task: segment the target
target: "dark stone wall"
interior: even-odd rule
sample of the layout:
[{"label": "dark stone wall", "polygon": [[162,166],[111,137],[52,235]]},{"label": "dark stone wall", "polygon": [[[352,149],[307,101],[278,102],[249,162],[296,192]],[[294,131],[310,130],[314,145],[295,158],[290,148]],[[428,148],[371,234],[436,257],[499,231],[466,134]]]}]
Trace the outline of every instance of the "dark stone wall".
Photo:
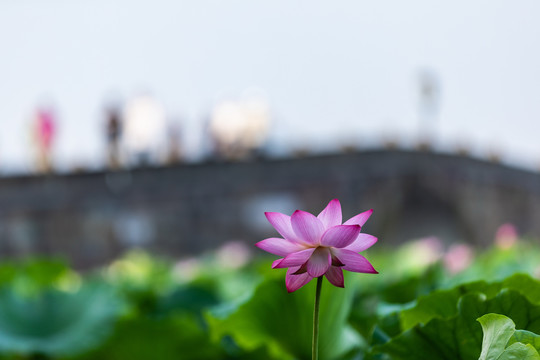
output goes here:
[{"label": "dark stone wall", "polygon": [[27,177],[0,178],[0,253],[3,257],[38,253],[64,255],[76,266],[82,268],[101,264],[117,256],[130,247],[140,246],[158,253],[177,257],[196,254],[231,240],[240,240],[251,244],[266,237],[277,235],[264,219],[264,211],[280,211],[291,214],[297,208],[317,213],[333,198],[340,198],[345,218],[370,208],[376,209],[363,231],[379,236],[381,243],[393,244],[420,237],[435,235],[447,242],[464,241],[479,245],[490,243],[498,226],[511,221],[523,234],[540,237],[540,174],[462,156],[398,150],[382,150],[294,158],[228,163],[206,163],[157,168],[144,168],[125,171]]}]

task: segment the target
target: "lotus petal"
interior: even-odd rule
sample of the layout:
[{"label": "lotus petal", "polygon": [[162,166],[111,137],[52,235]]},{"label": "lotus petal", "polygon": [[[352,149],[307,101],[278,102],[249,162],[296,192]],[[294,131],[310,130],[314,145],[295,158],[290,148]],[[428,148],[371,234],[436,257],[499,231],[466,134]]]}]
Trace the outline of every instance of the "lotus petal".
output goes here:
[{"label": "lotus petal", "polygon": [[300,267],[292,267],[288,269],[286,276],[286,288],[289,293],[293,292],[310,282],[312,278],[307,272],[302,274],[297,275],[293,275],[294,272],[298,271]]},{"label": "lotus petal", "polygon": [[318,277],[323,275],[329,268],[332,261],[331,258],[331,254],[329,248],[319,247],[313,252],[307,263],[307,271],[310,276],[314,277]]},{"label": "lotus petal", "polygon": [[343,248],[357,253],[365,250],[369,248],[378,241],[377,237],[367,234],[360,233],[354,241],[349,245]]},{"label": "lotus petal", "polygon": [[369,218],[373,212],[373,208],[369,210],[361,213],[351,218],[344,223],[344,225],[358,225],[363,226],[365,223]]},{"label": "lotus petal", "polygon": [[318,245],[321,237],[325,229],[321,221],[316,217],[312,214],[301,210],[296,210],[291,217],[291,222],[292,228],[297,236],[299,240],[312,245]]},{"label": "lotus petal", "polygon": [[327,206],[317,217],[323,224],[326,229],[337,225],[341,225],[342,221],[342,212],[340,203],[338,199],[332,199]]},{"label": "lotus petal", "polygon": [[280,238],[269,238],[254,244],[261,249],[268,252],[276,255],[285,257],[291,253],[299,251],[305,249],[305,247],[297,243],[292,242],[288,240]]},{"label": "lotus petal", "polygon": [[332,251],[335,256],[344,264],[345,264],[342,268],[345,270],[362,273],[378,273],[369,262],[366,258],[361,255],[349,250],[343,249],[337,249],[333,248]]},{"label": "lotus petal", "polygon": [[343,248],[353,243],[357,238],[360,232],[361,228],[359,225],[339,225],[331,228],[326,231],[322,236],[321,241],[321,245],[325,246],[329,246],[339,248]]},{"label": "lotus petal", "polygon": [[288,255],[281,261],[277,264],[273,265],[273,268],[284,268],[294,266],[300,266],[304,264],[308,260],[315,250],[315,248],[308,249],[292,253]]},{"label": "lotus petal", "polygon": [[335,286],[344,288],[344,278],[342,269],[338,267],[332,266],[326,271],[325,275],[329,282]]},{"label": "lotus petal", "polygon": [[265,212],[265,216],[273,227],[286,239],[292,241],[296,241],[297,237],[295,233],[292,228],[290,216],[281,213],[275,212]]}]

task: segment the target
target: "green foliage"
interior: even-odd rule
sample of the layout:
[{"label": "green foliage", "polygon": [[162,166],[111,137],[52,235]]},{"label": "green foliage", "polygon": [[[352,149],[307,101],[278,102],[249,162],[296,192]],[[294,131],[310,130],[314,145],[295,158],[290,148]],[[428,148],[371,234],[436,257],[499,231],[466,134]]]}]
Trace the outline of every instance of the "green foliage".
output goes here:
[{"label": "green foliage", "polygon": [[193,316],[175,314],[170,316],[157,318],[150,318],[136,317],[122,320],[118,323],[113,335],[105,344],[93,351],[77,358],[79,360],[89,360],[94,359],[107,360],[122,359],[139,360],[158,359],[165,360],[186,359],[193,360],[218,359],[224,357],[224,352],[219,345],[210,343],[209,338],[197,319]]},{"label": "green foliage", "polygon": [[72,270],[63,262],[57,259],[31,258],[19,262],[7,261],[0,264],[0,287],[8,285],[14,288],[19,294],[26,295],[37,294],[43,290],[51,287],[63,289],[77,287],[80,281],[79,275]]},{"label": "green foliage", "polygon": [[384,344],[376,347],[375,351],[382,352],[391,355],[393,359],[430,359],[434,358],[443,359],[475,359],[479,357],[482,341],[482,333],[480,327],[475,320],[485,314],[492,313],[502,314],[512,319],[520,328],[538,333],[540,328],[540,298],[537,291],[540,286],[539,282],[523,275],[515,275],[501,282],[489,284],[484,282],[476,282],[459,286],[449,290],[437,291],[420,299],[415,307],[400,312],[403,332],[393,338]]},{"label": "green foliage", "polygon": [[[98,270],[82,276],[60,261],[52,259],[33,259],[0,263],[0,360],[50,359],[61,360],[147,360],[193,360],[212,359],[235,360],[301,360],[310,358],[314,284],[310,284],[291,294],[286,293],[283,270],[272,270],[270,256],[239,267],[211,253],[176,264],[151,256],[143,251],[134,251]],[[366,255],[379,271],[380,275],[346,274],[346,289],[335,288],[325,280],[322,292],[320,342],[321,359],[336,360],[452,359],[473,360],[538,359],[540,324],[540,282],[531,276],[536,271],[540,257],[540,246],[522,243],[508,249],[491,249],[477,256],[474,262],[458,274],[449,274],[431,241],[420,241],[399,248]]]},{"label": "green foliage", "polygon": [[94,347],[109,336],[120,310],[120,303],[115,297],[111,290],[101,285],[93,285],[89,284],[72,293],[50,288],[36,294],[20,296],[14,289],[7,287],[0,290],[0,350],[5,353],[36,354],[43,354],[49,356],[57,356],[76,353]]},{"label": "green foliage", "polygon": [[409,329],[415,325],[421,323],[425,323],[434,318],[448,318],[455,315],[458,310],[457,304],[463,295],[474,293],[480,293],[488,299],[492,298],[498,294],[504,289],[511,289],[518,292],[532,302],[540,302],[540,282],[537,281],[524,274],[516,274],[500,282],[492,283],[487,283],[483,281],[469,283],[461,285],[451,289],[435,291],[427,295],[420,298],[415,306],[409,309],[402,311],[400,315],[402,326],[404,330]]},{"label": "green foliage", "polygon": [[[311,355],[311,331],[313,312],[313,304],[314,284],[310,284],[289,295],[285,289],[284,282],[282,278],[278,279],[270,279],[260,285],[250,299],[246,302],[233,309],[216,309],[207,315],[214,337],[220,338],[226,335],[231,336],[241,347],[252,350],[262,346],[267,346],[274,359],[308,359]],[[347,319],[352,302],[353,289],[342,289],[336,288],[326,283],[323,289],[321,301],[320,336],[320,356],[324,359],[334,359],[360,346],[360,339],[354,330],[347,325]]]},{"label": "green foliage", "polygon": [[540,336],[528,331],[520,330],[516,331],[514,322],[506,316],[491,313],[483,316],[478,319],[482,327],[484,333],[482,347],[482,351],[479,360],[525,359],[534,360],[540,360],[540,356],[538,352],[538,348]]}]

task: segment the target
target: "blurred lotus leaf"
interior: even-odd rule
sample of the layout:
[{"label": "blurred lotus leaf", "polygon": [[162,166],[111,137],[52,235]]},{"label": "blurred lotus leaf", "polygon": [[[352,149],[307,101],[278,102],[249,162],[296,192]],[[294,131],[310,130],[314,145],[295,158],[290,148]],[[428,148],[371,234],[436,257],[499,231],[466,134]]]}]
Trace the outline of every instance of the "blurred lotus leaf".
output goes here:
[{"label": "blurred lotus leaf", "polygon": [[103,285],[89,284],[83,286],[74,292],[62,291],[51,287],[35,294],[25,295],[17,291],[12,287],[6,286],[0,289],[0,354],[42,354],[48,356],[58,356],[79,353],[96,346],[103,342],[110,335],[121,308],[121,303],[114,295],[111,289]]},{"label": "blurred lotus leaf", "polygon": [[165,317],[156,317],[152,318],[136,317],[121,320],[118,324],[114,333],[105,344],[96,350],[74,358],[78,360],[117,360],[121,359],[132,360],[190,360],[223,359],[225,354],[219,343],[211,343],[208,334],[201,326],[196,318],[187,314],[176,314]]},{"label": "blurred lotus leaf", "polygon": [[176,289],[167,295],[160,298],[155,310],[158,313],[166,314],[172,312],[188,312],[196,314],[200,313],[204,309],[218,304],[219,300],[216,295],[211,289],[196,285],[186,285]]},{"label": "blurred lotus leaf", "polygon": [[414,326],[383,345],[375,347],[376,352],[380,351],[389,355],[393,359],[402,360],[457,359],[475,359],[479,357],[482,345],[482,330],[476,319],[485,314],[492,313],[502,314],[512,319],[519,328],[536,333],[540,333],[540,306],[533,304],[520,292],[503,288],[495,297],[490,298],[481,292],[470,292],[461,296],[456,304],[441,303],[441,314],[449,315],[456,310],[456,315],[448,317],[444,316],[435,316],[426,322],[419,322]]},{"label": "blurred lotus leaf", "polygon": [[0,285],[11,284],[19,293],[30,294],[37,293],[46,288],[53,286],[60,287],[78,277],[77,273],[70,269],[65,262],[57,259],[35,258],[30,258],[19,261],[3,261],[0,265]]},{"label": "blurred lotus leaf", "polygon": [[497,296],[502,289],[510,289],[520,293],[531,302],[535,304],[540,304],[540,281],[534,279],[529,276],[522,274],[516,274],[507,278],[500,282],[488,283],[484,281],[480,281],[463,284],[451,289],[434,291],[428,295],[419,298],[416,305],[410,309],[404,310],[400,315],[403,330],[406,330],[419,323],[425,323],[434,318],[448,318],[457,314],[458,310],[457,304],[461,296],[471,293],[482,293],[488,300]]}]

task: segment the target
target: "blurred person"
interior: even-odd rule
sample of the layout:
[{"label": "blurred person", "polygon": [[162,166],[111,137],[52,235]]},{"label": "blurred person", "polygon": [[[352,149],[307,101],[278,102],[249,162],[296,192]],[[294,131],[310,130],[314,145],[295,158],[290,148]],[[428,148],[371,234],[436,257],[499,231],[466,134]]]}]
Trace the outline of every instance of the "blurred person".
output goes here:
[{"label": "blurred person", "polygon": [[165,113],[163,108],[159,102],[149,95],[140,95],[135,97],[127,103],[124,113],[124,123],[122,141],[128,153],[128,159],[131,164],[137,166],[143,166],[158,162],[163,157],[165,138]]},{"label": "blurred person", "polygon": [[215,106],[210,117],[208,125],[208,130],[212,143],[212,151],[214,156],[219,159],[233,159],[241,156],[238,149],[239,145],[239,138],[241,135],[244,118],[240,107],[236,102],[230,101],[223,101]]},{"label": "blurred person", "polygon": [[168,137],[168,147],[167,162],[170,164],[176,164],[181,162],[183,158],[181,147],[181,128],[179,122],[170,122],[168,127],[168,131],[167,135]]},{"label": "blurred person", "polygon": [[267,138],[270,119],[270,113],[268,104],[265,99],[259,96],[245,96],[239,101],[226,100],[217,104],[213,110],[208,127],[209,135],[213,142],[213,152],[216,157],[232,160],[244,159],[255,155],[261,148]]},{"label": "blurred person", "polygon": [[106,116],[107,120],[106,127],[106,132],[108,147],[108,164],[110,168],[120,168],[120,147],[119,145],[122,133],[122,117],[120,109],[114,105],[110,105],[105,112],[107,112]]},{"label": "blurred person", "polygon": [[41,106],[36,112],[33,124],[32,133],[36,151],[36,167],[39,172],[44,173],[49,173],[52,169],[51,156],[51,152],[54,142],[56,130],[56,115],[51,106]]},{"label": "blurred person", "polygon": [[216,142],[212,133],[210,130],[211,118],[211,112],[209,111],[201,118],[202,126],[202,130],[203,136],[201,140],[201,151],[205,158],[212,160],[216,158],[216,149],[217,147]]}]

